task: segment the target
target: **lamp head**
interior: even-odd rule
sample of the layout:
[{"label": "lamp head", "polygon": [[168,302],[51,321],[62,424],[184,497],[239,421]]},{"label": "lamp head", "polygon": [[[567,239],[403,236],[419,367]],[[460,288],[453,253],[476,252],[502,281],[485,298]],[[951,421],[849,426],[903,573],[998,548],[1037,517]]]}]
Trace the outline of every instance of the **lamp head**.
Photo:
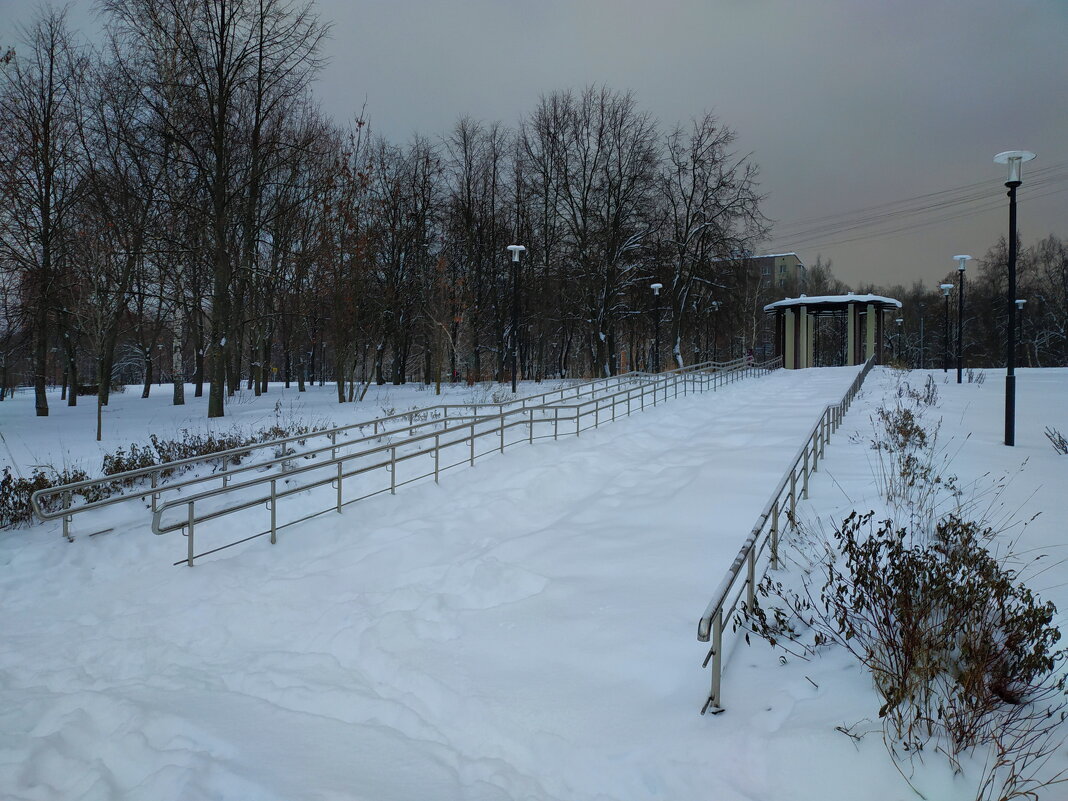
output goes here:
[{"label": "lamp head", "polygon": [[518,244],[513,244],[506,247],[512,254],[512,261],[517,262],[519,261],[521,253],[526,251],[526,247]]},{"label": "lamp head", "polygon": [[966,262],[973,258],[969,255],[957,255],[952,258],[958,261],[958,269],[962,274],[966,268]]},{"label": "lamp head", "polygon": [[1031,152],[1023,150],[1012,150],[999,153],[994,157],[994,163],[1004,164],[1008,164],[1008,175],[1007,184],[1020,184],[1022,180],[1022,163],[1033,159],[1037,156]]},{"label": "lamp head", "polygon": [[899,318],[901,317],[897,318],[896,318],[895,322],[900,326],[903,322],[903,318]]},{"label": "lamp head", "polygon": [[948,283],[943,283],[939,285],[945,296],[948,296],[949,292],[954,288],[954,284]]},{"label": "lamp head", "polygon": [[1026,299],[1016,299],[1015,304],[1019,310],[1023,311],[1022,310],[1027,301]]},{"label": "lamp head", "polygon": [[654,291],[654,296],[658,296],[661,289],[662,289],[663,285],[659,283],[654,283],[649,286]]}]

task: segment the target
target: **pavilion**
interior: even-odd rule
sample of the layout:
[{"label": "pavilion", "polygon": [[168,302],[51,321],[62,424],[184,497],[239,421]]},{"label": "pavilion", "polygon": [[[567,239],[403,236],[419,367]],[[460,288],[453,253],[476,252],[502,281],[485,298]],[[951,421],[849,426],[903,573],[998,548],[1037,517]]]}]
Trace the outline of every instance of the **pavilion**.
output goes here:
[{"label": "pavilion", "polygon": [[884,312],[900,310],[902,303],[896,299],[870,294],[856,295],[851,292],[845,295],[810,297],[804,294],[797,298],[788,298],[766,305],[764,311],[775,316],[775,354],[783,358],[783,368],[800,369],[814,366],[814,345],[816,337],[816,322],[818,318],[829,317],[846,318],[845,344],[845,365],[863,364],[872,354],[876,357],[876,363],[881,363],[883,358]]}]

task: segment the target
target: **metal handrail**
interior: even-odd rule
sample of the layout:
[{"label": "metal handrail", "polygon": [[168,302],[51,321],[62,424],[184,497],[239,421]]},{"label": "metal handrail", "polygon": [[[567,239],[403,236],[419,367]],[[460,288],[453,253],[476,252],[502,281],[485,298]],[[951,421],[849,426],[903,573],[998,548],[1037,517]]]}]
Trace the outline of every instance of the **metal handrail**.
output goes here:
[{"label": "metal handrail", "polygon": [[[194,559],[269,533],[274,544],[278,530],[329,511],[341,511],[343,506],[388,491],[393,494],[399,486],[432,476],[436,482],[441,472],[463,464],[474,464],[476,459],[519,442],[579,433],[616,417],[619,408],[625,404],[627,415],[636,407],[643,410],[651,394],[652,406],[667,398],[673,388],[676,398],[681,384],[683,395],[699,384],[703,389],[738,380],[744,375],[766,372],[782,365],[777,358],[757,365],[740,362],[731,370],[712,370],[695,367],[682,368],[651,377],[638,385],[574,403],[554,403],[502,411],[495,415],[470,416],[453,428],[420,434],[352,453],[338,455],[327,461],[289,469],[283,474],[273,474],[167,501],[154,510],[152,525],[153,533],[162,534],[182,530],[187,538],[187,557],[175,563],[193,565]],[[195,525],[259,506],[268,507],[271,527],[197,555],[194,550]],[[336,498],[330,505],[279,526],[276,513],[279,499],[328,485],[336,489]],[[347,500],[343,496],[344,479],[385,468],[390,476],[389,485]],[[423,456],[433,456],[433,469],[398,482],[397,464]],[[442,450],[467,444],[463,458],[450,464],[441,465]],[[231,495],[231,503],[222,508],[197,511],[196,504],[225,495]],[[494,447],[478,454],[476,440],[490,436],[496,437]],[[526,436],[508,443],[506,430],[526,426]],[[297,478],[330,468],[329,473],[304,483],[295,483]],[[169,511],[185,506],[185,514],[167,523],[165,517]],[[551,433],[535,434],[535,427],[551,426]],[[582,422],[592,416],[594,421],[583,429]],[[288,485],[279,490],[278,482],[284,478]],[[295,456],[287,456],[273,462],[291,461]],[[355,467],[356,460],[371,461]],[[457,438],[446,435],[467,432]],[[249,490],[255,494],[238,495]]]},{"label": "metal handrail", "polygon": [[[803,499],[809,499],[809,473],[816,472],[832,433],[840,426],[845,414],[875,362],[871,356],[854,379],[841,401],[826,407],[780,480],[723,579],[715,591],[698,624],[698,641],[713,643],[701,666],[711,666],[710,692],[700,713],[724,711],[721,702],[721,685],[724,662],[724,648],[722,642],[724,623],[736,609],[743,592],[746,596],[746,609],[754,609],[757,580],[757,564],[766,548],[770,551],[768,567],[777,570],[780,523],[780,518],[788,500],[787,525],[795,525],[798,487],[800,481]],[[745,566],[746,577],[728,605],[728,599]]]},{"label": "metal handrail", "polygon": [[[315,437],[329,437],[332,445],[314,451],[287,455],[284,460],[299,458],[309,453],[315,454],[374,438],[413,430],[415,417],[432,417],[435,412],[441,412],[440,420],[449,420],[449,409],[496,409],[500,414],[508,405],[526,409],[528,403],[559,395],[561,400],[570,395],[580,399],[587,391],[592,395],[604,388],[630,380],[647,380],[651,374],[633,371],[616,376],[592,380],[534,395],[488,404],[438,404],[348,425],[290,436],[151,466],[38,490],[31,495],[31,505],[38,519],[45,521],[63,518],[63,535],[70,539],[70,524],[75,514],[81,514],[114,504],[150,496],[153,513],[162,491],[173,491],[218,478],[217,474],[195,476],[184,481],[159,483],[167,475],[198,465],[220,464],[224,487],[230,476],[251,469],[262,469],[264,462],[231,470],[227,468],[231,461],[265,449],[276,449],[297,442],[302,444]],[[79,505],[73,505],[75,493],[146,479],[150,479],[150,487],[142,489],[135,489]],[[660,375],[669,375],[680,371],[732,369],[744,360],[739,359],[731,362],[707,362],[666,372]],[[361,431],[369,426],[374,430],[372,436],[338,445],[337,436],[357,429]],[[410,426],[387,430],[388,424],[407,418]],[[62,507],[55,510],[46,509],[44,504],[57,499],[64,501]],[[437,419],[421,421],[430,426],[438,423]]]}]

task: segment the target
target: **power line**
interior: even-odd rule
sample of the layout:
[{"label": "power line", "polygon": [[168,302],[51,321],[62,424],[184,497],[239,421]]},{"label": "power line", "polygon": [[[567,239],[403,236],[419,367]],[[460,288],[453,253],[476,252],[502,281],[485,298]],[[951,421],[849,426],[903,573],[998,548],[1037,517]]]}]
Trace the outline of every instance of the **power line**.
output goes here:
[{"label": "power line", "polygon": [[[776,239],[797,247],[815,243],[829,245],[893,235],[915,229],[951,221],[998,208],[1003,204],[1000,197],[991,195],[991,182],[984,181],[862,208],[849,213],[802,219],[778,229]],[[1063,192],[1068,186],[1063,185],[1068,179],[1068,163],[1062,162],[1031,171],[1029,177],[1027,199],[1033,200]],[[857,236],[847,236],[854,233],[861,233]]]}]

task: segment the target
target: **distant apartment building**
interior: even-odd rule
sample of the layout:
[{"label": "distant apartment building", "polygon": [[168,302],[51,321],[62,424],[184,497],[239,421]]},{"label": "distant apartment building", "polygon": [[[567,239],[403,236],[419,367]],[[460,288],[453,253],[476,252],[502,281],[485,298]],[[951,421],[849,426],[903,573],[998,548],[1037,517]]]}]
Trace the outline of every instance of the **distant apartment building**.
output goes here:
[{"label": "distant apartment building", "polygon": [[777,254],[771,254],[751,257],[751,264],[759,271],[762,284],[770,289],[786,289],[799,292],[805,288],[805,266],[797,254],[792,252]]}]

